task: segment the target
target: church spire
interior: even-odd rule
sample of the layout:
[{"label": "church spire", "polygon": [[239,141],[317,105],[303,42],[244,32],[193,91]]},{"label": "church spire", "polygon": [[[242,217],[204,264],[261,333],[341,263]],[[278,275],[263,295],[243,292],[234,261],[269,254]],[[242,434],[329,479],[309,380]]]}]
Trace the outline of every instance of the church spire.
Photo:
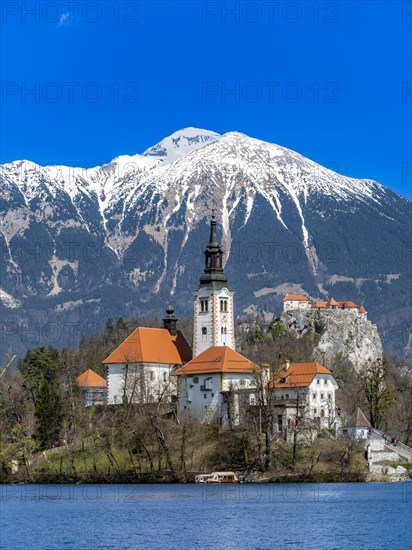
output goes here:
[{"label": "church spire", "polygon": [[227,287],[227,279],[223,270],[223,252],[218,241],[217,234],[217,220],[213,209],[210,224],[210,237],[204,253],[205,255],[205,265],[204,272],[200,279],[200,287],[204,287],[216,289],[224,287]]}]

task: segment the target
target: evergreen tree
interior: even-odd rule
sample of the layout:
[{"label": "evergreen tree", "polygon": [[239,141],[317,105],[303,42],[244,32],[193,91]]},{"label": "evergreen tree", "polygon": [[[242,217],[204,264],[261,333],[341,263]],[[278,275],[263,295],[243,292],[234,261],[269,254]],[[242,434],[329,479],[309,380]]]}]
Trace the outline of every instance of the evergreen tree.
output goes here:
[{"label": "evergreen tree", "polygon": [[121,317],[117,320],[116,325],[116,330],[121,333],[121,332],[125,332],[128,331],[128,323]]},{"label": "evergreen tree", "polygon": [[23,381],[23,386],[34,406],[34,414],[36,421],[35,436],[41,450],[58,444],[60,437],[60,432],[63,418],[59,384],[57,378],[58,351],[53,348],[40,347],[28,351],[25,357],[19,365],[19,369],[22,375]]},{"label": "evergreen tree", "polygon": [[62,403],[60,395],[59,387],[56,380],[49,380],[45,378],[42,383],[37,398],[35,410],[36,426],[36,431],[35,436],[38,442],[40,450],[46,449],[55,446],[59,444],[63,418],[62,407]]},{"label": "evergreen tree", "polygon": [[35,406],[40,389],[45,378],[52,379],[54,375],[55,367],[59,353],[53,348],[38,347],[33,350],[28,350],[24,358],[20,363],[18,367],[23,377],[23,387],[26,391],[30,399]]}]

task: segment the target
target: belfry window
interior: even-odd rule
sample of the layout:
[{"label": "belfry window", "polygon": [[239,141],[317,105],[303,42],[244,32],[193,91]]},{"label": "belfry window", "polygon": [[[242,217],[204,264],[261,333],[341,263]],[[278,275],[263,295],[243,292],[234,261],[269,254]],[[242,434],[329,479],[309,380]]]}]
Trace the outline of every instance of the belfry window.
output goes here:
[{"label": "belfry window", "polygon": [[200,302],[200,309],[202,313],[204,313],[208,312],[208,300],[206,299],[201,299]]},{"label": "belfry window", "polygon": [[221,299],[220,302],[220,312],[225,312],[225,314],[228,310],[228,304],[227,299]]}]

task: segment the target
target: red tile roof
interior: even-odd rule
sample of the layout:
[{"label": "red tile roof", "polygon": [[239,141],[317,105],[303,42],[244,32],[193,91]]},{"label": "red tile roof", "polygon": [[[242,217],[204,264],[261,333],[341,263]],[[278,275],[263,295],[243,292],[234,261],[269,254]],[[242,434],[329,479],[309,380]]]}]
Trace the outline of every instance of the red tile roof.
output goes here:
[{"label": "red tile roof", "polygon": [[258,371],[258,366],[239,353],[227,346],[215,346],[207,349],[185,365],[179,368],[174,374],[178,375],[197,374],[203,374],[229,372],[243,372],[252,373]]},{"label": "red tile roof", "polygon": [[287,294],[283,299],[283,301],[296,301],[309,302],[310,300],[306,297],[302,295],[297,295]]},{"label": "red tile roof", "polygon": [[317,308],[325,308],[327,306],[328,302],[324,301],[317,301],[312,304],[312,307]]},{"label": "red tile roof", "polygon": [[357,304],[352,301],[349,301],[345,302],[341,302],[344,308],[344,309],[353,308],[358,308]]},{"label": "red tile roof", "polygon": [[103,364],[125,363],[154,363],[178,365],[182,364],[191,357],[190,347],[179,330],[176,336],[172,336],[167,329],[143,327],[138,327],[126,338],[124,342],[109,355],[103,362]]},{"label": "red tile roof", "polygon": [[91,369],[88,369],[83,373],[76,378],[76,383],[81,387],[106,387],[106,380]]},{"label": "red tile roof", "polygon": [[305,387],[309,386],[313,379],[318,374],[331,375],[332,373],[325,367],[318,363],[314,362],[315,363],[290,363],[289,369],[285,370],[285,365],[282,365],[279,371],[274,373],[271,378],[269,384],[269,388],[282,388]]},{"label": "red tile roof", "polygon": [[172,340],[174,343],[178,351],[183,363],[186,363],[191,360],[193,356],[192,351],[188,343],[183,335],[179,330],[175,336],[171,335]]},{"label": "red tile roof", "polygon": [[363,305],[359,307],[359,313],[366,313],[366,310]]},{"label": "red tile roof", "polygon": [[327,301],[316,301],[311,303],[309,299],[304,296],[300,295],[294,295],[288,294],[284,297],[283,301],[292,301],[309,302],[312,308],[325,308],[333,306],[343,309],[353,309],[358,308],[357,304],[352,301],[337,301],[332,297]]}]

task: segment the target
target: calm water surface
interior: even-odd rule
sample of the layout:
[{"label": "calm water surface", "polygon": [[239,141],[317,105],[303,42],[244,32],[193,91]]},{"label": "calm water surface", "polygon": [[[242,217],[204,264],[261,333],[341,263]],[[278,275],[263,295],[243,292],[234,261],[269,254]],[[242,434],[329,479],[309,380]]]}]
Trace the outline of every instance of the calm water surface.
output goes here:
[{"label": "calm water surface", "polygon": [[410,550],[412,546],[412,483],[355,484],[280,484],[259,485],[251,484],[216,486],[185,485],[66,485],[1,486],[0,513],[0,548],[15,549],[209,549],[296,549],[310,550],[355,549]]}]

